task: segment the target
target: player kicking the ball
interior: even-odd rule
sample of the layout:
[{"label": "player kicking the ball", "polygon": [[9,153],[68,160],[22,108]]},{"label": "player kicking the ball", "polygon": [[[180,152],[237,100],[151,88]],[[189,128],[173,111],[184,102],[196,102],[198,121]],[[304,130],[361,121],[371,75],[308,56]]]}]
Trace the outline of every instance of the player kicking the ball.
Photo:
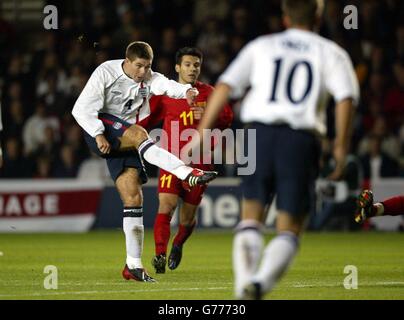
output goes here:
[{"label": "player kicking the ball", "polygon": [[149,44],[138,41],[128,45],[125,59],[108,61],[98,66],[91,76],[75,104],[72,113],[79,125],[84,129],[85,139],[90,149],[100,156],[106,159],[109,171],[114,181],[123,203],[123,228],[126,240],[126,263],[122,273],[124,278],[148,282],[155,282],[153,278],[149,276],[143,266],[141,258],[143,247],[144,230],[143,221],[143,202],[141,185],[147,181],[147,176],[142,161],[144,160],[161,168],[172,174],[182,181],[188,188],[206,184],[217,176],[217,172],[206,172],[186,166],[182,161],[165,150],[155,145],[148,135],[145,129],[135,124],[148,117],[150,113],[149,99],[153,95],[166,95],[173,98],[186,99],[188,103],[192,104],[198,94],[197,90],[188,85],[184,85],[168,79],[164,76],[151,70],[153,51]]}]

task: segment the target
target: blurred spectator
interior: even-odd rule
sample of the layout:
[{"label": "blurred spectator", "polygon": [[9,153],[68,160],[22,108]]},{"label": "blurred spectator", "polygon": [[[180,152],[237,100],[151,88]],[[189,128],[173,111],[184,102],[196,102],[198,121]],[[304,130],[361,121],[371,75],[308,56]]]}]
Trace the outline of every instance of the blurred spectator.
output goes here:
[{"label": "blurred spectator", "polygon": [[371,142],[374,138],[374,136],[380,137],[382,139],[382,143],[381,150],[390,157],[396,160],[400,157],[400,145],[399,140],[397,136],[392,134],[387,125],[385,118],[381,116],[376,118],[372,128],[370,134],[360,141],[358,153],[361,155],[365,155],[365,154],[370,152],[370,146]]},{"label": "blurred spectator", "polygon": [[78,164],[74,150],[70,145],[63,145],[61,149],[59,154],[59,158],[55,161],[54,166],[52,172],[52,176],[56,178],[74,178],[77,176],[78,168]]},{"label": "blurred spectator", "polygon": [[394,74],[395,78],[395,85],[387,91],[386,97],[383,110],[387,118],[389,126],[396,133],[400,127],[404,122],[404,62],[404,58],[403,61],[395,63],[393,67]]},{"label": "blurred spectator", "polygon": [[73,150],[74,154],[75,154],[78,161],[79,162],[83,161],[83,160],[89,156],[88,148],[84,140],[81,127],[80,127],[77,123],[72,125],[65,129],[64,138],[65,136],[65,144],[68,144]]},{"label": "blurred spectator", "polygon": [[381,178],[393,177],[398,176],[399,172],[399,165],[396,160],[395,160],[382,151],[381,147],[383,142],[383,137],[372,134],[369,138],[369,151],[365,155],[361,157],[361,160],[364,172],[364,179],[372,181],[377,180]]},{"label": "blurred spectator", "polygon": [[5,148],[3,158],[3,178],[26,178],[31,176],[31,162],[27,161],[27,160],[22,154],[21,145],[20,141],[16,138],[10,138],[5,141]]},{"label": "blurred spectator", "polygon": [[33,178],[38,179],[46,179],[51,178],[51,162],[49,158],[45,156],[41,156],[37,158],[36,162],[36,166]]},{"label": "blurred spectator", "polygon": [[9,137],[16,137],[20,136],[22,131],[25,119],[24,112],[22,104],[20,100],[13,100],[9,106],[9,116],[6,121],[5,130],[5,135]]},{"label": "blurred spectator", "polygon": [[[211,0],[195,0],[193,19],[194,23],[198,26],[204,25],[208,18],[214,17],[216,19],[220,20],[224,20],[227,16],[229,12],[230,8],[230,1],[225,0],[221,1]],[[200,47],[203,48],[205,47]]]},{"label": "blurred spectator", "polygon": [[44,140],[42,141],[37,149],[36,154],[48,157],[52,162],[55,161],[60,149],[59,142],[59,141],[56,136],[56,131],[53,127],[52,125],[46,125],[44,128]]},{"label": "blurred spectator", "polygon": [[110,177],[106,163],[103,159],[92,153],[90,158],[88,158],[82,162],[78,170],[77,178],[84,180],[100,180],[105,181],[111,178]]},{"label": "blurred spectator", "polygon": [[30,117],[26,120],[23,130],[24,152],[27,157],[38,151],[39,147],[45,143],[46,135],[46,127],[50,127],[57,132],[59,129],[59,122],[58,118],[54,117],[47,117],[45,102],[39,101],[36,106],[35,113]]}]

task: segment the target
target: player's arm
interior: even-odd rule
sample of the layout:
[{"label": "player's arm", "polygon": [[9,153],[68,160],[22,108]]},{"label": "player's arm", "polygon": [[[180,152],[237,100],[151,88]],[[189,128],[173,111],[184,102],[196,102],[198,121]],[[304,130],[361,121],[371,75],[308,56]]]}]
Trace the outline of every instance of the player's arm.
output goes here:
[{"label": "player's arm", "polygon": [[154,72],[152,76],[151,89],[152,93],[156,95],[166,95],[172,98],[177,99],[187,99],[188,104],[193,105],[196,98],[199,93],[197,89],[192,87],[190,84],[181,84],[173,80],[170,80],[160,73]]},{"label": "player's arm", "polygon": [[325,65],[325,84],[329,92],[333,95],[336,102],[335,119],[336,136],[335,137],[333,155],[335,159],[336,163],[335,169],[328,178],[334,180],[340,179],[343,175],[346,163],[346,156],[349,151],[351,134],[352,134],[352,126],[355,108],[359,100],[359,84],[350,59],[347,53],[339,48],[334,49],[327,57]]},{"label": "player's arm", "polygon": [[343,175],[346,163],[346,157],[349,151],[350,140],[352,133],[352,126],[355,108],[354,107],[351,98],[347,98],[337,103],[335,113],[335,119],[336,137],[335,137],[333,154],[335,161],[335,169],[328,178],[332,180],[339,180]]},{"label": "player's arm", "polygon": [[105,97],[104,93],[106,82],[102,69],[99,66],[93,73],[87,83],[73,107],[72,114],[78,123],[88,134],[96,139],[97,146],[102,153],[110,153],[111,147],[104,135],[105,128],[101,120],[98,119],[98,115],[104,104]]}]

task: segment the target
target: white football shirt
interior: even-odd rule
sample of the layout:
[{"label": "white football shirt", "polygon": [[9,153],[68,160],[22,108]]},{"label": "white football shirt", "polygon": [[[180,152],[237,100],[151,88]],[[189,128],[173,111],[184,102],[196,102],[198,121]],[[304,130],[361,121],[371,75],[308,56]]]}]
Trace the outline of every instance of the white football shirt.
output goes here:
[{"label": "white football shirt", "polygon": [[133,124],[142,120],[150,115],[150,109],[149,100],[152,95],[166,95],[173,98],[181,99],[186,98],[186,91],[192,87],[191,85],[184,85],[169,79],[159,73],[151,71],[151,78],[141,83],[136,82],[125,74],[122,67],[123,59],[107,61],[97,67],[91,76],[76,102],[72,111],[73,116],[79,124],[87,133],[93,137],[104,132],[105,128],[101,120],[98,119],[98,113],[106,113],[117,117],[129,123]]},{"label": "white football shirt", "polygon": [[326,133],[325,112],[326,103],[330,93],[337,103],[346,98],[352,98],[356,106],[359,99],[359,85],[350,59],[346,51],[333,42],[322,37],[312,32],[292,28],[283,32],[259,37],[246,45],[235,59],[220,77],[218,81],[228,84],[232,89],[232,97],[241,97],[249,87],[250,89],[241,103],[241,120],[246,123],[255,121],[267,124],[285,123],[296,129],[302,129],[316,132],[322,135]]}]

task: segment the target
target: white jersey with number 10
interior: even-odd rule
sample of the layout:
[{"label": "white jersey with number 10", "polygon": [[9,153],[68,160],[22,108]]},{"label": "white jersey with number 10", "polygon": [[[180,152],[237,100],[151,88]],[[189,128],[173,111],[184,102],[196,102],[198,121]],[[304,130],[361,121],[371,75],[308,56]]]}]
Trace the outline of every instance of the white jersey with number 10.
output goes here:
[{"label": "white jersey with number 10", "polygon": [[255,121],[267,124],[285,123],[296,129],[310,130],[323,135],[326,131],[325,114],[326,103],[330,93],[337,103],[346,98],[352,98],[355,106],[359,99],[359,85],[350,59],[346,51],[333,42],[311,32],[298,29],[289,29],[283,32],[259,37],[247,44],[218,80],[231,86],[234,97],[240,97],[246,89],[250,88],[242,103],[241,120],[246,123]]}]

